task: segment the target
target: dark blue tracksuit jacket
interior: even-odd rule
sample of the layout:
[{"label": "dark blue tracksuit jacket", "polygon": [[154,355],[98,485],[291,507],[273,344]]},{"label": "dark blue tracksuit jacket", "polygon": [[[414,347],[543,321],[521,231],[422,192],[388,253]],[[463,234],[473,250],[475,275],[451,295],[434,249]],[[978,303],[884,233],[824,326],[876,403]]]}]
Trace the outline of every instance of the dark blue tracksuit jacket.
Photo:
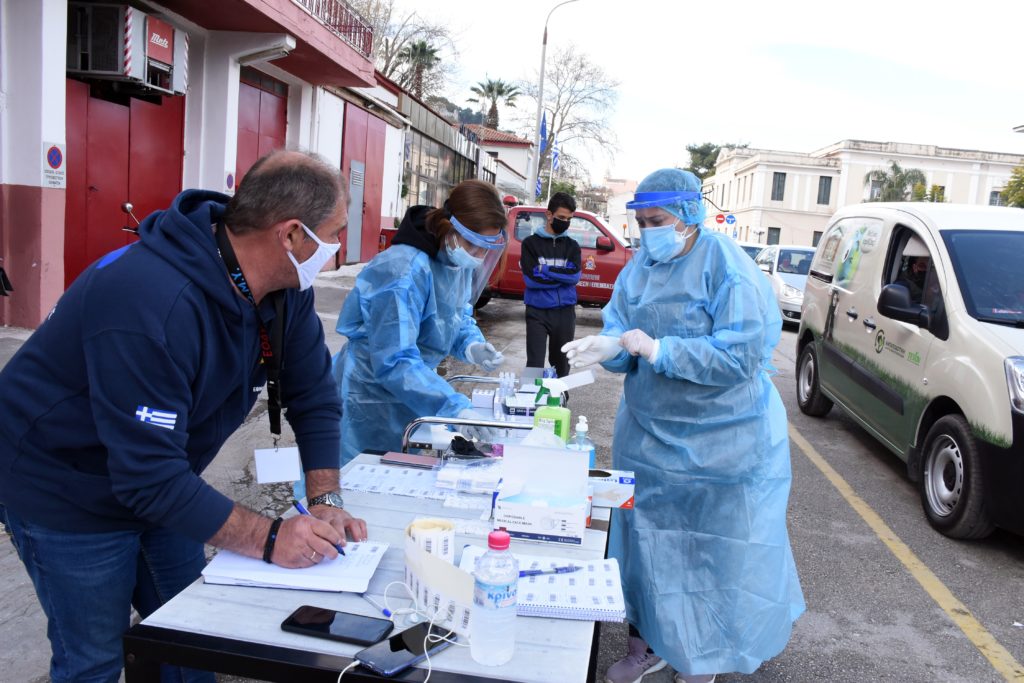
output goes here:
[{"label": "dark blue tracksuit jacket", "polygon": [[[0,372],[0,502],[25,519],[52,529],[87,532],[168,527],[201,542],[210,538],[226,521],[233,503],[198,476],[251,410],[267,377],[259,362],[258,318],[273,320],[273,306],[265,299],[258,311],[231,286],[210,226],[220,219],[228,197],[213,192],[187,191],[177,197],[170,209],[148,216],[139,227],[140,242],[111,253],[89,267],[62,296],[47,319]],[[322,328],[313,306],[313,291],[287,290],[281,394],[307,470],[338,467],[340,408]]]}]

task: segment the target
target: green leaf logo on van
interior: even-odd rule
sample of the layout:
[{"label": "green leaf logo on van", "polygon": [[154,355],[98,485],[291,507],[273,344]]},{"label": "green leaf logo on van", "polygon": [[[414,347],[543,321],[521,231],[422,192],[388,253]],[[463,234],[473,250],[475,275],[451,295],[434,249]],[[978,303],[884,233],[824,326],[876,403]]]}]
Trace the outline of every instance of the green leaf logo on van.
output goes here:
[{"label": "green leaf logo on van", "polygon": [[877,354],[880,354],[884,350],[885,346],[885,335],[884,330],[880,329],[876,334],[874,347]]}]

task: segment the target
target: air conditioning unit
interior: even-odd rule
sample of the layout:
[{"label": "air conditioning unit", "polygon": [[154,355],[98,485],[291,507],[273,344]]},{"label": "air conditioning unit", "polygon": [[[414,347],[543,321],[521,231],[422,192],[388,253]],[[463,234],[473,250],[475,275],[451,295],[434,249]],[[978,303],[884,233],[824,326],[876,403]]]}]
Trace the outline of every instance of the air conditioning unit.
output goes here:
[{"label": "air conditioning unit", "polygon": [[188,35],[167,22],[127,5],[77,2],[70,2],[68,12],[67,55],[67,72],[92,78],[122,81],[142,89],[174,95],[185,93],[187,84]]}]

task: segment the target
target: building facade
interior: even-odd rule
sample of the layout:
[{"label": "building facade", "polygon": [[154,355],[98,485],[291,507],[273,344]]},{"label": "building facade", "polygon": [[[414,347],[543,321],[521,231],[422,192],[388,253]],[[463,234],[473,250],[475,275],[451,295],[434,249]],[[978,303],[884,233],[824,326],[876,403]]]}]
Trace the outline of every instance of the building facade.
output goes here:
[{"label": "building facade", "polygon": [[521,203],[527,199],[526,182],[530,163],[533,157],[533,144],[528,140],[507,132],[495,130],[476,124],[467,124],[463,126],[470,135],[475,137],[477,142],[485,153],[496,160],[496,177],[495,184],[501,193],[514,195]]},{"label": "building facade", "polygon": [[316,152],[347,175],[352,203],[336,264],[366,261],[377,253],[381,226],[395,224],[411,200],[433,203],[461,178],[478,176],[495,182],[495,163],[472,143],[372,68],[372,31],[344,0],[234,0],[230,3],[199,0],[124,1],[96,3],[77,0],[0,0],[0,268],[14,289],[0,299],[0,324],[35,328],[74,278],[97,258],[136,239],[130,229],[151,212],[166,207],[183,188],[201,188],[232,194],[256,159],[280,147]]},{"label": "building facade", "polygon": [[[773,244],[816,245],[831,215],[841,207],[877,198],[880,188],[877,183],[864,183],[867,174],[875,170],[887,170],[892,162],[922,171],[927,179],[926,188],[948,202],[985,205],[999,203],[999,193],[1007,183],[1014,167],[1024,163],[1024,158],[1019,155],[903,143],[845,140],[809,153],[802,153],[744,148],[722,148],[713,175],[704,180],[704,193],[710,201],[706,229],[730,233],[737,240]],[[733,215],[734,223],[718,222],[718,214]]]}]

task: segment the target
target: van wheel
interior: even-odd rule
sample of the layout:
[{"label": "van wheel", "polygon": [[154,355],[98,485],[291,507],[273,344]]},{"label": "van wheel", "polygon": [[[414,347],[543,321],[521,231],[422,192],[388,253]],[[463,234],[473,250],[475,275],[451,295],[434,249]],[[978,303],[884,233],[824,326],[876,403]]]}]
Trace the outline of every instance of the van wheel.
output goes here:
[{"label": "van wheel", "polygon": [[803,347],[798,358],[796,383],[798,404],[802,412],[810,416],[819,417],[825,416],[832,408],[833,402],[822,394],[819,383],[818,374],[819,365],[813,341]]},{"label": "van wheel", "polygon": [[929,430],[925,444],[920,482],[922,504],[929,523],[941,533],[952,538],[965,539],[977,539],[987,537],[994,529],[985,506],[983,496],[984,478],[978,446],[967,421],[960,415],[953,414],[942,417]]}]

